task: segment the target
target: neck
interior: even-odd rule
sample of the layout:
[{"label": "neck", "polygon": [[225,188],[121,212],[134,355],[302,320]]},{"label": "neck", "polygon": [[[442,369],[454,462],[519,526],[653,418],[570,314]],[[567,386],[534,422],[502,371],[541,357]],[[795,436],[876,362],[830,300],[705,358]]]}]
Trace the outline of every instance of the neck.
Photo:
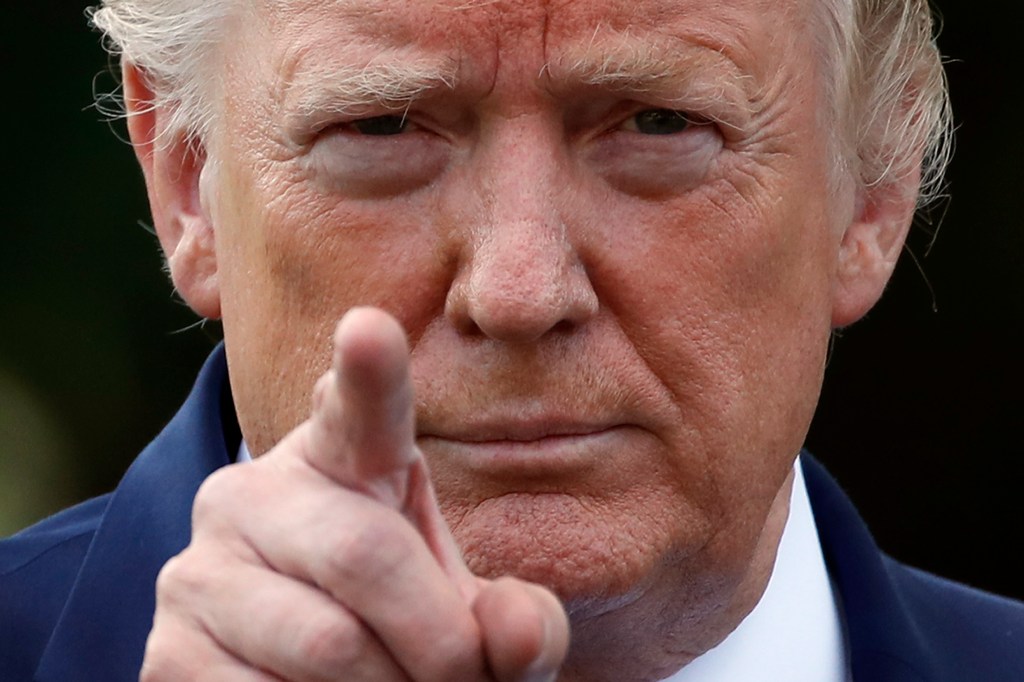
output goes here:
[{"label": "neck", "polygon": [[687,559],[665,566],[648,586],[622,602],[597,614],[570,607],[572,643],[568,658],[559,677],[559,682],[623,682],[630,679],[639,682],[663,680],[724,640],[756,606],[767,587],[788,515],[794,475],[791,471],[775,497],[745,569],[736,577],[722,577],[709,560]]}]

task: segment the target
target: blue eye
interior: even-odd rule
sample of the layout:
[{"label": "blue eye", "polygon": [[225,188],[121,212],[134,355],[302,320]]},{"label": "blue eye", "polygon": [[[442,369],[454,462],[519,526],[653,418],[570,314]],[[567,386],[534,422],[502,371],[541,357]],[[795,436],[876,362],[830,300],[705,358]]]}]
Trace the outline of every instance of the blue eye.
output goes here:
[{"label": "blue eye", "polygon": [[359,133],[363,135],[372,136],[384,136],[397,135],[405,131],[409,125],[406,117],[402,115],[385,115],[362,119],[351,122],[351,127]]},{"label": "blue eye", "polygon": [[670,135],[682,132],[694,124],[683,112],[669,109],[651,109],[637,113],[623,124],[625,129],[645,135]]}]

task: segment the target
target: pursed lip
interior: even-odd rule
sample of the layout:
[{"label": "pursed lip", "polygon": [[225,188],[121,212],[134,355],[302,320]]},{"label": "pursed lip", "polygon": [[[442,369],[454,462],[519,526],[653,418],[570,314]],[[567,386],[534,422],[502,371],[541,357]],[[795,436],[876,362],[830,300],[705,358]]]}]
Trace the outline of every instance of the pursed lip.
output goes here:
[{"label": "pursed lip", "polygon": [[522,421],[485,422],[474,424],[464,424],[452,429],[439,429],[422,432],[420,437],[435,438],[466,443],[513,442],[527,443],[578,437],[582,438],[597,435],[621,425],[613,422],[591,422],[579,420],[549,419],[533,419]]},{"label": "pursed lip", "polygon": [[610,456],[624,445],[630,425],[607,421],[593,422],[576,420],[540,419],[539,420],[491,422],[460,426],[456,429],[421,432],[418,441],[427,454],[449,460],[455,460],[468,469],[495,474],[544,475],[585,469]]}]

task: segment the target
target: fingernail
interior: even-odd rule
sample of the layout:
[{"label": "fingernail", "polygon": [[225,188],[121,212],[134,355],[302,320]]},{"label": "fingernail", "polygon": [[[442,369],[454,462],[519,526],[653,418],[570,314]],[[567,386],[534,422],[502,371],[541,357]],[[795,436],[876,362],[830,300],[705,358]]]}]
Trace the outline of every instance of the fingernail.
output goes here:
[{"label": "fingernail", "polygon": [[528,669],[524,678],[524,682],[555,682],[558,672],[557,670],[536,671],[532,670],[535,664],[531,664],[530,669]]},{"label": "fingernail", "polygon": [[524,677],[524,682],[553,682],[557,679],[558,672],[557,668],[552,669],[552,662],[550,659],[550,650],[553,644],[552,637],[551,626],[547,619],[543,619],[543,642],[538,657],[527,667]]}]

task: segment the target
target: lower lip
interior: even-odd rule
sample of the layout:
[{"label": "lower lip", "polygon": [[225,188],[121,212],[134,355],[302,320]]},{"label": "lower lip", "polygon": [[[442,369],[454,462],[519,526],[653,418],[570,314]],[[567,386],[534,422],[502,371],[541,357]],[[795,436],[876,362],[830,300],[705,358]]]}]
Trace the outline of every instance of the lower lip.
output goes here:
[{"label": "lower lip", "polygon": [[629,429],[622,425],[590,433],[550,436],[528,441],[509,440],[469,441],[430,436],[421,437],[418,442],[430,460],[435,457],[457,460],[460,465],[481,473],[502,473],[534,476],[589,468],[597,461],[610,457],[625,447]]}]

